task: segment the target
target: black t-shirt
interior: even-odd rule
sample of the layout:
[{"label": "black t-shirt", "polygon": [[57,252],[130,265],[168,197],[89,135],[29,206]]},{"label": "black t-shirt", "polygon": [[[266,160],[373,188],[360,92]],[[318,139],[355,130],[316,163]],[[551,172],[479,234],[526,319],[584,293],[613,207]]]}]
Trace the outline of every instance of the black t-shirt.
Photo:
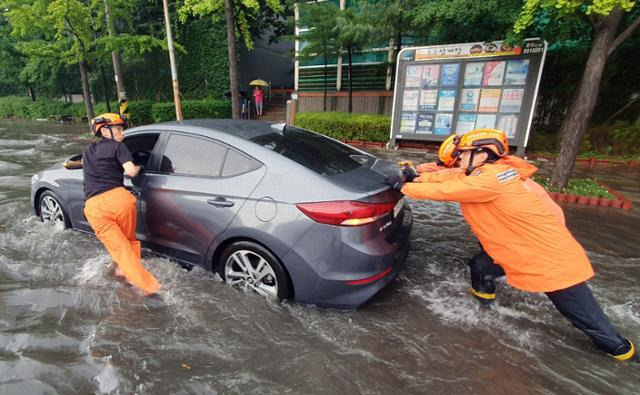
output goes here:
[{"label": "black t-shirt", "polygon": [[84,189],[86,199],[107,191],[124,185],[124,169],[122,165],[129,161],[133,161],[131,154],[125,144],[111,139],[102,139],[96,143],[92,143],[84,149],[83,157]]}]

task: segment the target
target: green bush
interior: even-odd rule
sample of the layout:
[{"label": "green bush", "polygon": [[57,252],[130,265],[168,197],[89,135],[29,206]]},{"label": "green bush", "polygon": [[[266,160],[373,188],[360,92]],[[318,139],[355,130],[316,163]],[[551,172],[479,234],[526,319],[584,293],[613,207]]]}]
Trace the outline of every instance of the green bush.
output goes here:
[{"label": "green bush", "polygon": [[610,199],[615,199],[615,197],[609,193],[607,189],[598,184],[595,179],[587,178],[581,178],[571,179],[566,187],[561,189],[550,187],[550,178],[537,176],[533,179],[549,191],[554,192],[559,192],[567,194],[573,194],[575,195],[599,197]]},{"label": "green bush", "polygon": [[8,96],[0,98],[0,117],[6,118],[15,117],[26,118],[27,112],[27,106],[31,103],[31,99],[27,97],[13,96]]},{"label": "green bush", "polygon": [[153,102],[150,100],[141,100],[129,102],[128,112],[130,117],[129,122],[131,126],[137,126],[154,123],[154,120],[152,114],[152,110]]},{"label": "green bush", "polygon": [[[231,101],[215,99],[205,99],[203,100],[188,100],[182,102],[183,114],[185,119],[216,118],[229,118],[231,115]],[[153,104],[151,111],[154,122],[162,122],[174,120],[176,119],[174,104],[170,102]]]},{"label": "green bush", "polygon": [[334,112],[309,112],[296,114],[295,121],[295,126],[311,130],[339,140],[354,140],[380,142],[387,142],[389,139],[389,134],[391,123],[391,118],[385,115],[363,114],[354,114]]}]

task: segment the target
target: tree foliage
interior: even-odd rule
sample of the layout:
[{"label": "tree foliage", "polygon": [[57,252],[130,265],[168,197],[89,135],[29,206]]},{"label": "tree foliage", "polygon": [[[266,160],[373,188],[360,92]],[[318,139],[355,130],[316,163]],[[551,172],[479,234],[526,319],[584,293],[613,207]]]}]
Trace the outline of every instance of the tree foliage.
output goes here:
[{"label": "tree foliage", "polygon": [[[253,49],[254,38],[269,26],[268,20],[273,21],[275,17],[285,9],[279,0],[237,0],[233,1],[234,9],[236,33],[236,38],[241,38],[248,49]],[[211,16],[215,22],[224,23],[225,11],[225,5],[224,0],[185,0],[179,11],[180,20],[184,22],[188,20],[189,16],[204,17]]]}]

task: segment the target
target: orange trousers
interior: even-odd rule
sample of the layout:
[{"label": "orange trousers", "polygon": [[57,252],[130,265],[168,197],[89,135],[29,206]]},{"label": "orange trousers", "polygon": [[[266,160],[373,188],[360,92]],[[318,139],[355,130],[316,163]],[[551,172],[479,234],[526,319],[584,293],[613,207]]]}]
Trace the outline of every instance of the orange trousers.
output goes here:
[{"label": "orange trousers", "polygon": [[136,238],[136,198],[123,187],[119,187],[92,197],[85,202],[84,213],[89,223],[95,232],[96,236],[103,244],[117,265],[126,277],[127,281],[139,288],[147,295],[156,293],[160,288],[160,284],[157,280],[141,263],[141,244]]}]

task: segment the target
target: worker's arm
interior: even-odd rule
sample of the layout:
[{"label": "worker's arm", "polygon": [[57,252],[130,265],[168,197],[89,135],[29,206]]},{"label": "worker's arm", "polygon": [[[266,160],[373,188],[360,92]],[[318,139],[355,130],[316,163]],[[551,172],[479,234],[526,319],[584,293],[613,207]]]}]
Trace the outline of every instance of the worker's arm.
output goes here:
[{"label": "worker's arm", "polygon": [[495,174],[483,173],[473,176],[465,176],[438,183],[434,182],[418,183],[408,183],[400,190],[403,194],[412,198],[446,201],[467,202],[486,202],[495,199],[501,191],[501,186]]},{"label": "worker's arm", "polygon": [[79,169],[83,167],[83,163],[81,158],[80,160],[65,160],[67,161],[63,162],[63,166],[68,169]]},{"label": "worker's arm", "polygon": [[128,161],[123,164],[124,171],[126,175],[132,178],[136,177],[139,174],[140,170],[140,166],[135,165],[132,161]]},{"label": "worker's arm", "polygon": [[445,167],[444,166],[440,166],[437,162],[430,162],[426,163],[423,163],[416,166],[416,171],[419,173],[427,173],[434,172],[445,169]]},{"label": "worker's arm", "polygon": [[439,183],[448,181],[456,179],[464,176],[464,171],[459,168],[442,168],[441,170],[434,172],[427,173],[423,173],[414,181],[422,183]]}]

